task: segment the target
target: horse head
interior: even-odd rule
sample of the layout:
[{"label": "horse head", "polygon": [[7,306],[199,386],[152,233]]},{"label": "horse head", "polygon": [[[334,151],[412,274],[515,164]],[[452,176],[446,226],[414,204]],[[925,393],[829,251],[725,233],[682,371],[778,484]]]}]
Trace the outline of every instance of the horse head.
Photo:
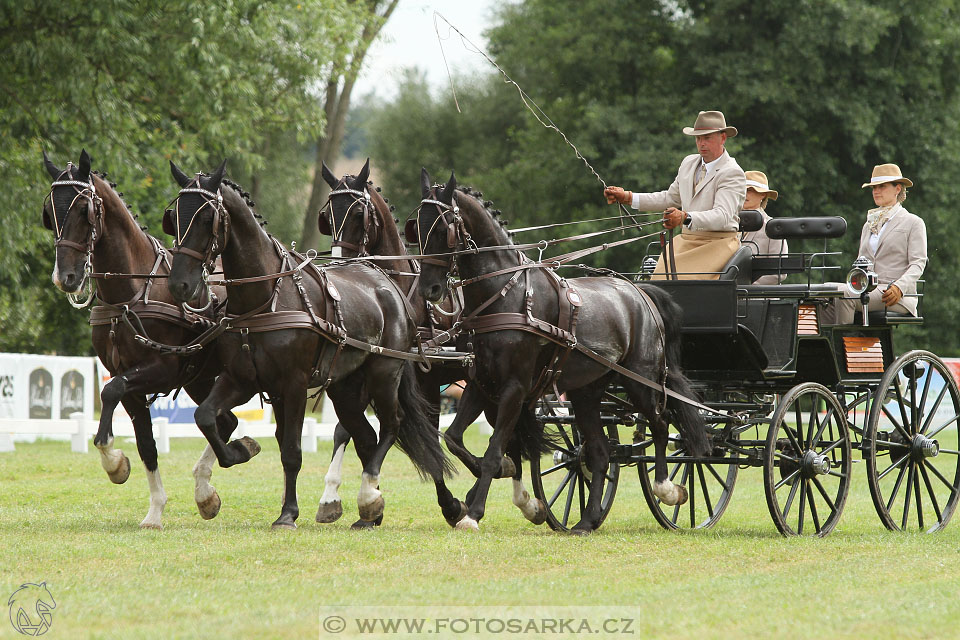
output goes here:
[{"label": "horse head", "polygon": [[172,209],[166,209],[163,219],[164,232],[175,237],[174,248],[170,250],[174,255],[168,286],[172,295],[177,302],[184,303],[197,298],[206,282],[206,276],[213,271],[213,263],[225,248],[229,235],[230,218],[224,206],[220,188],[225,172],[226,159],[211,175],[199,173],[190,178],[171,160],[171,172],[181,189]]},{"label": "horse head", "polygon": [[342,257],[345,248],[351,256],[364,256],[370,253],[368,247],[376,244],[380,237],[384,223],[377,211],[369,190],[367,181],[369,176],[369,158],[358,175],[347,175],[337,180],[324,162],[322,166],[322,177],[332,189],[327,204],[320,210],[318,223],[319,229],[322,234],[331,236],[331,256]]},{"label": "horse head", "polygon": [[[463,222],[456,193],[456,179],[453,171],[446,185],[432,185],[429,174],[424,167],[421,172],[421,189],[422,199],[416,218],[411,218],[404,227],[407,241],[418,244],[420,254],[440,255],[451,254],[463,245]],[[447,295],[449,290],[447,280],[455,265],[455,257],[449,255],[444,258],[421,258],[421,274],[418,286],[419,293],[429,302],[437,302]]]},{"label": "horse head", "polygon": [[52,163],[44,151],[43,156],[45,167],[53,180],[50,193],[44,203],[42,215],[44,227],[53,231],[55,236],[56,258],[52,279],[55,285],[66,293],[77,294],[85,284],[90,267],[90,256],[102,230],[101,225],[102,203],[93,181],[90,156],[82,150],[78,167],[69,162],[62,171]]}]

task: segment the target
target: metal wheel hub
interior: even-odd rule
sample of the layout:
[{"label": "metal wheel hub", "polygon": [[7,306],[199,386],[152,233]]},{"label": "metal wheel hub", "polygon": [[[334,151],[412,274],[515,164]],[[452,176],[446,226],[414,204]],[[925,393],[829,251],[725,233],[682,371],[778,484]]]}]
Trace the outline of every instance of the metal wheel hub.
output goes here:
[{"label": "metal wheel hub", "polygon": [[939,453],[939,444],[937,440],[928,438],[920,433],[914,436],[912,443],[912,455],[915,460],[919,460],[926,458],[936,457]]},{"label": "metal wheel hub", "polygon": [[810,477],[817,475],[828,475],[831,469],[831,462],[828,456],[817,454],[815,451],[807,450],[804,455],[801,462],[805,476]]}]

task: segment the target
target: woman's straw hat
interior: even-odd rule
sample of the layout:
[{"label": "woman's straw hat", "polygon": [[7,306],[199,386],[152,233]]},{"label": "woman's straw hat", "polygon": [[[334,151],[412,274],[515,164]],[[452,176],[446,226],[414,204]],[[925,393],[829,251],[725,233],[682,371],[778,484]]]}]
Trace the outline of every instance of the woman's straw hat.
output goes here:
[{"label": "woman's straw hat", "polygon": [[778,196],[778,191],[769,189],[767,176],[763,172],[757,171],[745,171],[747,189],[753,189],[759,193],[772,200],[776,200]]},{"label": "woman's straw hat", "polygon": [[913,187],[912,181],[904,177],[898,165],[894,164],[881,164],[874,167],[871,179],[869,182],[863,184],[862,188],[871,187],[890,182],[903,184],[907,187]]}]

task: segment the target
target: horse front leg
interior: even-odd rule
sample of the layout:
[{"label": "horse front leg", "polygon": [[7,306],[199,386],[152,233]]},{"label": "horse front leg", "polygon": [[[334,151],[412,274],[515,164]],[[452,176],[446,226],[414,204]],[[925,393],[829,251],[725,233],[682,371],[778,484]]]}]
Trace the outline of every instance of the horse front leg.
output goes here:
[{"label": "horse front leg", "polygon": [[132,421],[139,455],[145,467],[150,497],[148,513],[140,524],[140,528],[162,529],[162,515],[167,499],[158,468],[158,453],[152,431],[152,423],[145,396],[137,394],[128,393],[120,400]]},{"label": "horse front leg", "polygon": [[497,410],[497,419],[487,448],[481,462],[481,475],[468,496],[468,512],[456,525],[457,530],[479,530],[479,522],[485,513],[485,505],[490,485],[494,478],[502,469],[504,449],[511,439],[523,406],[524,393],[519,384],[511,384],[501,392]]},{"label": "horse front leg", "polygon": [[[464,390],[457,407],[457,414],[449,428],[443,434],[443,438],[448,448],[477,479],[480,475],[481,459],[470,452],[463,443],[463,435],[467,428],[485,411],[495,414],[496,410],[494,405],[488,401],[477,385],[468,383]],[[500,472],[495,476],[501,478],[512,477],[517,470],[509,458],[504,458]]]},{"label": "horse front leg", "polygon": [[195,422],[211,446],[220,466],[225,468],[248,461],[260,452],[260,445],[252,438],[246,436],[227,444],[220,433],[219,422],[221,416],[229,412],[233,408],[249,400],[253,395],[253,391],[242,388],[225,372],[218,379],[210,393],[197,408],[194,414]]},{"label": "horse front leg", "polygon": [[275,529],[295,529],[299,512],[297,494],[297,485],[298,475],[302,465],[302,453],[301,446],[302,426],[306,403],[306,385],[286,384],[280,402],[275,404],[275,408],[279,408],[278,415],[277,436],[280,447],[281,462],[284,470],[284,493],[281,514],[271,526]]},{"label": "horse front leg", "polygon": [[531,495],[524,485],[522,477],[522,453],[519,439],[514,437],[507,447],[507,452],[503,459],[504,466],[509,462],[513,467],[512,481],[513,487],[512,503],[518,508],[527,520],[536,525],[542,524],[546,521],[547,511],[545,504],[540,500]]},{"label": "horse front leg", "polygon": [[114,439],[112,427],[113,416],[116,408],[128,391],[128,376],[135,377],[140,369],[136,368],[120,375],[116,375],[104,387],[101,393],[102,410],[97,433],[93,441],[100,454],[100,459],[102,467],[112,482],[116,484],[122,484],[128,479],[131,467],[129,459],[122,451],[113,447]]},{"label": "horse front leg", "polygon": [[[212,475],[213,466],[217,459],[212,447],[208,442],[192,470],[195,481],[195,500],[199,512],[202,518],[208,520],[216,517],[222,505],[219,495],[210,482]],[[227,442],[238,426],[239,420],[232,412],[227,411],[218,415],[216,420],[221,441]],[[202,380],[184,387],[192,399],[199,404],[209,395],[213,385],[213,380]]]}]

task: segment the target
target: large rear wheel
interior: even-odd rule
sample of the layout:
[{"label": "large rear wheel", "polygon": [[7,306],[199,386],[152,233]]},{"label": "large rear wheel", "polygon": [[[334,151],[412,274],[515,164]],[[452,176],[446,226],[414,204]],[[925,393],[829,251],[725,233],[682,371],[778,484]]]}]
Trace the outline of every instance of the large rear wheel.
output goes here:
[{"label": "large rear wheel", "polygon": [[879,516],[887,529],[935,532],[945,527],[956,509],[960,492],[960,442],[958,438],[958,418],[960,414],[960,393],[953,375],[940,358],[926,351],[911,351],[898,358],[885,372],[871,408],[864,445],[870,491]]}]

